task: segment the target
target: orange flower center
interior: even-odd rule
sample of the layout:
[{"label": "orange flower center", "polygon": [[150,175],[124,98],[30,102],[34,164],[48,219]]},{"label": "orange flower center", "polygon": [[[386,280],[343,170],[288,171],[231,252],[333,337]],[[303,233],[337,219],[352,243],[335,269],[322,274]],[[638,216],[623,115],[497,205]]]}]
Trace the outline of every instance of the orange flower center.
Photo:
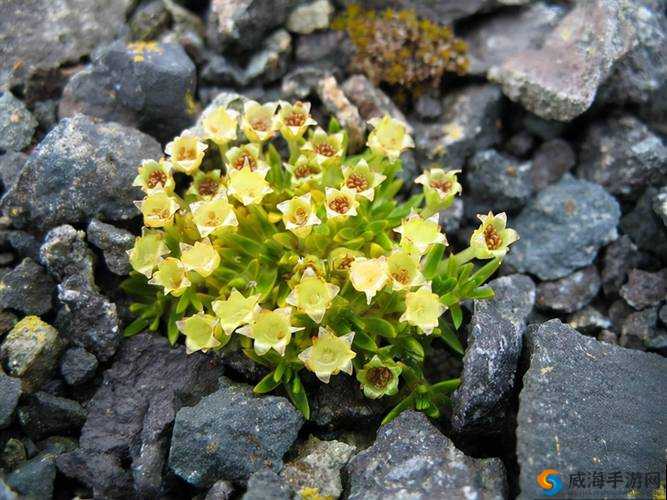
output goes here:
[{"label": "orange flower center", "polygon": [[444,193],[448,192],[452,187],[453,183],[449,180],[431,180],[429,185],[433,188],[438,190]]},{"label": "orange flower center", "polygon": [[350,207],[350,203],[348,199],[344,197],[340,197],[332,199],[329,203],[329,207],[334,211],[338,213],[343,214],[347,213]]},{"label": "orange flower center", "polygon": [[400,269],[391,275],[394,280],[404,285],[408,284],[410,280],[410,276],[409,272],[405,269]]},{"label": "orange flower center", "polygon": [[287,126],[300,127],[305,123],[306,119],[306,114],[302,113],[295,112],[285,118],[284,121]]},{"label": "orange flower center", "polygon": [[259,119],[252,120],[250,123],[253,129],[257,131],[264,132],[268,131],[270,126],[270,121],[266,118],[257,118]]},{"label": "orange flower center", "polygon": [[502,244],[502,239],[496,230],[492,225],[489,225],[484,232],[485,241],[488,249],[491,250],[495,250],[499,248]]},{"label": "orange flower center", "polygon": [[322,156],[331,157],[335,155],[336,151],[333,146],[327,143],[321,143],[323,144],[319,144],[314,147],[316,153],[322,155]]},{"label": "orange flower center", "polygon": [[292,216],[292,222],[298,225],[302,225],[306,223],[308,217],[308,213],[307,212],[303,207],[298,207],[294,212]]},{"label": "orange flower center", "polygon": [[367,189],[369,186],[367,179],[359,175],[355,174],[352,174],[347,178],[346,185],[348,188],[356,190],[357,192],[361,192]]},{"label": "orange flower center", "polygon": [[375,387],[379,389],[383,389],[387,387],[392,378],[392,372],[386,367],[377,367],[373,368],[369,368],[367,372],[367,377],[369,381]]},{"label": "orange flower center", "polygon": [[198,191],[199,195],[206,196],[210,196],[214,195],[217,191],[219,185],[217,181],[211,178],[205,178],[199,183],[198,187]]},{"label": "orange flower center", "polygon": [[351,265],[354,260],[355,259],[351,256],[345,256],[345,257],[341,259],[339,264],[338,267],[340,269],[350,269]]},{"label": "orange flower center", "polygon": [[255,170],[257,163],[255,159],[250,155],[248,153],[244,152],[237,158],[233,165],[234,169],[240,170],[246,166],[246,162],[251,171]]},{"label": "orange flower center", "polygon": [[192,160],[196,159],[196,150],[193,146],[188,148],[182,148],[177,152],[176,159],[177,161]]},{"label": "orange flower center", "polygon": [[302,165],[294,169],[294,176],[298,179],[304,178],[308,176],[317,174],[318,170],[311,166],[307,165]]},{"label": "orange flower center", "polygon": [[164,187],[167,181],[167,177],[165,173],[159,170],[155,170],[149,174],[147,181],[147,186],[152,189],[159,185]]}]

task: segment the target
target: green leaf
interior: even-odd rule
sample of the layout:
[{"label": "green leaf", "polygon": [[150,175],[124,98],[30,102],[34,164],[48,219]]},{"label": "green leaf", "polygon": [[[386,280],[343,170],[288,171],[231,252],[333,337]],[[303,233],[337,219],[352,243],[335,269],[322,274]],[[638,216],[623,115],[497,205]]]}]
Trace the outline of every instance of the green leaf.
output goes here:
[{"label": "green leaf", "polygon": [[138,318],[128,325],[124,330],[124,337],[130,337],[135,335],[146,329],[149,325],[149,321],[143,318]]},{"label": "green leaf", "polygon": [[366,331],[375,334],[388,338],[396,338],[396,332],[392,324],[385,320],[380,318],[374,317],[369,317],[362,320]]},{"label": "green leaf", "polygon": [[441,320],[439,324],[440,329],[441,333],[440,335],[443,340],[448,346],[461,355],[463,355],[464,351],[459,339],[458,338],[455,331],[445,321]]},{"label": "green leaf", "polygon": [[381,425],[385,425],[389,423],[403,412],[414,407],[414,401],[415,395],[412,393],[398,403],[384,418],[381,423]]},{"label": "green leaf", "polygon": [[444,275],[440,275],[433,279],[432,284],[432,291],[437,294],[442,296],[450,291],[454,288],[456,284],[456,280],[454,278]]},{"label": "green leaf", "polygon": [[298,245],[298,242],[295,237],[291,233],[285,232],[275,234],[271,237],[277,242],[284,247],[288,249],[296,249]]},{"label": "green leaf", "polygon": [[410,336],[404,336],[402,337],[398,337],[395,345],[399,348],[407,362],[414,365],[420,365],[424,362],[425,353],[424,348],[418,340]]},{"label": "green leaf", "polygon": [[294,405],[303,415],[306,420],[310,420],[310,410],[307,395],[299,377],[296,373],[292,382],[293,383],[282,383],[290,399]]},{"label": "green leaf", "polygon": [[355,333],[353,341],[353,345],[358,348],[373,352],[377,351],[378,347],[375,341],[368,335],[363,331],[357,329]]},{"label": "green leaf", "polygon": [[459,387],[461,381],[458,377],[453,379],[450,379],[439,382],[430,386],[430,390],[434,393],[439,394],[450,394]]},{"label": "green leaf", "polygon": [[274,376],[275,372],[272,372],[267,375],[252,389],[255,394],[264,394],[270,392],[276,388],[281,383],[279,378],[277,382]]},{"label": "green leaf", "polygon": [[467,294],[466,298],[473,299],[481,300],[485,300],[493,298],[495,294],[494,290],[490,286],[486,285],[477,288],[469,294]]},{"label": "green leaf", "polygon": [[278,271],[279,270],[275,267],[269,269],[265,269],[260,273],[256,288],[255,289],[256,293],[261,294],[260,303],[266,300],[273,289],[275,283],[277,279]]},{"label": "green leaf", "polygon": [[180,314],[184,313],[187,309],[190,303],[190,301],[191,291],[188,289],[180,297],[176,307],[176,311],[179,315]]},{"label": "green leaf", "polygon": [[427,280],[431,280],[436,275],[439,263],[441,262],[444,252],[445,246],[441,244],[435,244],[427,253],[424,261],[423,274]]},{"label": "green leaf", "polygon": [[461,326],[463,319],[463,315],[461,307],[457,304],[453,304],[449,306],[450,312],[455,329],[457,329]]},{"label": "green leaf", "polygon": [[491,275],[499,268],[503,261],[499,258],[494,258],[478,270],[470,277],[470,281],[474,282],[474,286],[479,286],[486,282]]},{"label": "green leaf", "polygon": [[342,128],[340,124],[336,118],[335,117],[331,117],[328,126],[328,134],[333,134],[337,133],[342,130]]},{"label": "green leaf", "polygon": [[274,379],[277,383],[281,380],[284,373],[287,365],[284,363],[280,363],[276,368],[274,371]]}]

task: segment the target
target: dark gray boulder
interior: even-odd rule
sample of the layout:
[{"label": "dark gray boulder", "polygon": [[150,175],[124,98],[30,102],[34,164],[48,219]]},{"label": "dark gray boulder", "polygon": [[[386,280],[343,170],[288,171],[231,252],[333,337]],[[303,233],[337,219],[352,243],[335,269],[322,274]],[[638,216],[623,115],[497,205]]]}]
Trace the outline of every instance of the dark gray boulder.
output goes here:
[{"label": "dark gray boulder", "polygon": [[18,417],[22,428],[29,437],[36,441],[55,435],[76,434],[82,427],[86,419],[86,411],[78,402],[46,393],[41,391],[27,397],[25,402],[18,408]]},{"label": "dark gray boulder", "polygon": [[176,415],[169,457],[169,467],[177,475],[190,484],[199,488],[212,486],[218,479],[235,480],[247,480],[253,472],[267,467],[277,472],[282,466],[282,457],[295,440],[303,422],[302,416],[285,398],[274,396],[255,396],[250,386],[235,383],[222,377],[218,391],[204,398],[195,406],[182,408]]},{"label": "dark gray boulder", "polygon": [[577,180],[567,174],[561,181],[541,191],[524,209],[511,225],[520,234],[520,240],[513,245],[505,261],[521,272],[528,272],[536,275],[544,280],[561,278],[580,268],[591,264],[595,258],[600,247],[616,239],[618,235],[617,230],[620,214],[619,203],[599,185],[587,181]]},{"label": "dark gray boulder", "polygon": [[81,347],[72,347],[65,351],[60,360],[60,373],[67,384],[73,386],[80,385],[92,379],[96,372],[98,365],[98,361],[96,357]]},{"label": "dark gray boulder", "polygon": [[137,188],[131,186],[137,167],[144,158],[160,158],[162,152],[158,143],[148,136],[131,128],[113,123],[100,123],[82,114],[62,121],[50,132],[29,157],[16,182],[3,198],[0,207],[10,218],[16,227],[32,227],[45,230],[63,223],[84,223],[95,217],[107,220],[124,220],[136,216],[138,212],[132,201],[142,198]]},{"label": "dark gray boulder", "polygon": [[657,272],[653,273],[634,268],[629,274],[628,281],[620,290],[620,294],[626,301],[630,305],[636,309],[643,309],[650,306],[655,306],[664,300],[667,300],[667,269],[663,269]]},{"label": "dark gray boulder", "polygon": [[537,288],[537,298],[536,305],[541,309],[559,312],[572,313],[581,309],[593,300],[599,292],[601,285],[600,277],[595,266],[588,266],[556,281],[546,281],[539,284]]},{"label": "dark gray boulder", "polygon": [[[520,470],[519,485],[522,499],[542,497],[546,492],[536,482],[537,474],[546,469],[557,469],[563,486],[562,495],[573,495],[579,489],[568,489],[572,475],[588,471],[599,471],[606,477],[617,472],[661,472],[664,468],[664,451],[667,444],[667,436],[663,431],[667,424],[664,409],[667,405],[667,383],[664,375],[667,368],[667,360],[659,356],[616,347],[582,335],[556,319],[542,324],[529,327],[526,334],[526,356],[528,367],[523,379],[517,426],[517,453]],[[650,498],[657,485],[647,490],[643,481],[637,488],[637,496]]]},{"label": "dark gray boulder", "polygon": [[280,478],[272,469],[267,468],[256,471],[252,474],[248,481],[247,489],[241,500],[289,500],[293,498],[292,492],[289,486],[284,479]]},{"label": "dark gray boulder", "polygon": [[[17,467],[12,473],[7,476],[7,483],[18,493],[24,498],[31,499],[49,499],[53,497],[54,491],[54,484],[56,477],[56,469],[55,465],[56,455],[49,453],[41,453],[28,461],[24,462]],[[0,489],[0,498],[4,498],[1,494]]]},{"label": "dark gray boulder", "polygon": [[534,190],[540,190],[557,181],[575,165],[576,161],[575,153],[569,143],[561,139],[556,138],[543,143],[534,154],[532,162],[531,177],[533,184]]},{"label": "dark gray boulder", "polygon": [[134,243],[135,236],[128,231],[100,221],[94,218],[87,227],[87,238],[89,242],[103,252],[104,260],[109,270],[115,274],[122,276],[128,275],[131,268],[127,251],[131,249]]},{"label": "dark gray boulder", "polygon": [[23,102],[18,99],[9,91],[0,92],[0,153],[9,151],[18,152],[30,145],[35,130],[37,126],[37,121],[26,107]]},{"label": "dark gray boulder", "polygon": [[29,258],[25,258],[21,263],[12,270],[3,275],[0,281],[0,308],[11,308],[26,314],[42,315],[51,310],[53,301],[52,296],[55,290],[55,283],[44,268]]},{"label": "dark gray boulder", "polygon": [[12,186],[18,177],[21,170],[25,164],[28,158],[28,155],[18,152],[8,152],[0,156],[0,176],[4,189],[7,190]]},{"label": "dark gray boulder", "polygon": [[0,429],[3,429],[7,427],[11,424],[12,418],[22,392],[20,379],[8,376],[0,369]]},{"label": "dark gray boulder", "polygon": [[652,253],[659,258],[663,258],[667,253],[667,228],[655,212],[652,206],[653,199],[658,192],[656,188],[648,187],[645,192],[641,195],[633,209],[622,217],[620,224],[621,230],[629,236],[639,249]]},{"label": "dark gray boulder", "polygon": [[349,480],[349,500],[397,500],[407,498],[466,498],[503,499],[508,494],[504,467],[500,459],[476,459],[468,457],[455,447],[451,441],[437,430],[423,414],[407,410],[390,423],[380,428],[375,443],[352,458],[346,467]]}]

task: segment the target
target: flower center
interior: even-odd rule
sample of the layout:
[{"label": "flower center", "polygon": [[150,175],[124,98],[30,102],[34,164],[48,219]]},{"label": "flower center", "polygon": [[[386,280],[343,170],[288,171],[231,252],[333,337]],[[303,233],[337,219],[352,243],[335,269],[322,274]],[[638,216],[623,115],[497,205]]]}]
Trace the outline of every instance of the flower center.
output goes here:
[{"label": "flower center", "polygon": [[207,213],[206,224],[210,226],[215,226],[219,224],[219,219],[215,213],[215,212],[212,211]]},{"label": "flower center", "polygon": [[335,361],[336,357],[336,354],[334,350],[330,348],[327,348],[323,349],[320,355],[320,359],[321,363],[326,365],[331,364]]},{"label": "flower center", "polygon": [[169,211],[166,209],[161,208],[158,208],[154,209],[150,212],[153,217],[161,219],[167,219],[169,216]]},{"label": "flower center", "polygon": [[345,214],[349,210],[350,206],[348,199],[343,197],[338,197],[340,198],[335,198],[329,202],[329,207],[334,211],[341,214]]},{"label": "flower center", "polygon": [[304,225],[307,220],[308,214],[307,212],[304,208],[300,207],[294,211],[292,218],[292,220],[295,224],[300,225]]},{"label": "flower center", "polygon": [[351,174],[346,181],[346,185],[348,188],[356,190],[357,192],[361,192],[368,188],[369,184],[366,178],[356,174]]},{"label": "flower center", "polygon": [[340,269],[349,269],[354,259],[352,256],[345,256],[345,257],[341,259],[339,264],[338,267]]},{"label": "flower center", "polygon": [[147,186],[152,189],[159,185],[164,187],[167,181],[167,177],[165,173],[159,170],[155,170],[149,174],[147,181]]},{"label": "flower center", "polygon": [[257,118],[259,119],[252,120],[250,123],[253,129],[263,132],[268,131],[270,124],[269,120],[265,118]]},{"label": "flower center", "polygon": [[296,112],[286,117],[284,121],[287,126],[299,127],[305,123],[306,119],[306,114]]},{"label": "flower center", "polygon": [[176,159],[177,161],[192,160],[196,159],[196,152],[195,148],[189,147],[191,148],[183,148],[179,149],[178,154],[177,152]]},{"label": "flower center", "polygon": [[335,155],[336,151],[333,146],[327,143],[323,143],[316,145],[314,148],[316,153],[322,155],[322,156],[331,157]]},{"label": "flower center", "polygon": [[386,367],[376,367],[368,369],[367,375],[368,379],[372,384],[375,387],[379,389],[383,389],[387,387],[392,378],[392,372]]},{"label": "flower center", "polygon": [[314,168],[310,166],[306,165],[301,165],[303,166],[296,167],[294,170],[294,174],[296,178],[300,179],[318,173],[318,171]]},{"label": "flower center", "polygon": [[209,178],[204,178],[199,184],[198,189],[198,193],[203,196],[209,196],[213,195],[217,192],[219,184],[216,180]]},{"label": "flower center", "polygon": [[495,250],[499,248],[502,244],[502,239],[493,226],[488,226],[484,232],[485,241],[488,249],[491,250]]},{"label": "flower center", "polygon": [[433,188],[445,193],[449,191],[450,190],[452,186],[452,182],[449,180],[431,180],[430,185]]},{"label": "flower center", "polygon": [[401,269],[391,274],[391,276],[394,280],[404,285],[408,284],[410,280],[410,274],[407,269]]},{"label": "flower center", "polygon": [[233,165],[235,169],[240,170],[246,166],[246,161],[251,171],[254,171],[256,167],[256,160],[249,154],[244,152],[237,158]]}]

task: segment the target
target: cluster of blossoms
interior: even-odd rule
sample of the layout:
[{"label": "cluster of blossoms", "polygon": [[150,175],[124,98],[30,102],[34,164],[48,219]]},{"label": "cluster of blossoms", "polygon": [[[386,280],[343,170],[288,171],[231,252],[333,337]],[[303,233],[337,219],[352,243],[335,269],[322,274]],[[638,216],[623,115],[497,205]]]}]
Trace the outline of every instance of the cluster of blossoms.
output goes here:
[{"label": "cluster of blossoms", "polygon": [[[146,226],[128,254],[134,271],[123,287],[138,300],[130,307],[139,317],[125,329],[128,335],[163,325],[172,344],[184,337],[187,352],[240,348],[253,360],[273,370],[254,390],[265,393],[281,385],[305,416],[310,411],[299,372],[305,368],[325,383],[340,372],[355,374],[367,398],[404,394],[396,411],[413,406],[435,416],[446,392],[456,387],[456,380],[430,384],[422,372],[425,352],[437,337],[458,351],[462,350],[454,332],[462,322],[461,300],[493,296],[485,283],[518,235],[506,226],[505,214],[480,216],[481,223],[464,251],[444,255],[448,242],[438,224],[438,212],[448,207],[461,189],[456,172],[434,168],[416,179],[425,192],[398,204],[400,154],[414,144],[404,124],[387,116],[372,121],[366,150],[360,155],[346,156],[347,136],[334,121],[326,132],[312,119],[308,102],[259,104],[248,100],[241,111],[222,106],[207,113],[194,131],[187,131],[166,145],[164,159],[143,161],[134,182],[146,195],[137,203]],[[476,271],[472,259],[491,259]]]}]

